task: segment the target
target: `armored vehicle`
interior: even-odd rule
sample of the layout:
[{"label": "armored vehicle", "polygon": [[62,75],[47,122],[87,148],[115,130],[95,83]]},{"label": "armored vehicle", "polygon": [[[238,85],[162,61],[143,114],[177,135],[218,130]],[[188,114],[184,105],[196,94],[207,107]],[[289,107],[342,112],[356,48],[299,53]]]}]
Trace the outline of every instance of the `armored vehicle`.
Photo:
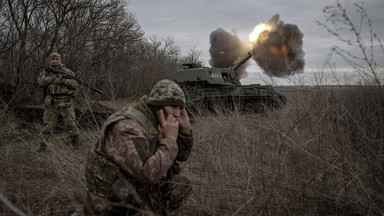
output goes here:
[{"label": "armored vehicle", "polygon": [[259,113],[264,111],[267,109],[274,109],[282,107],[286,104],[286,100],[285,96],[275,91],[272,86],[268,85],[253,84],[249,85],[242,85],[239,80],[236,72],[252,55],[249,53],[237,63],[231,67],[227,68],[206,68],[193,64],[183,64],[189,68],[178,70],[172,79],[181,86],[186,96],[187,102],[187,109],[191,112],[200,112],[206,110],[213,111],[219,109],[223,111],[236,109],[242,112],[248,112]]}]

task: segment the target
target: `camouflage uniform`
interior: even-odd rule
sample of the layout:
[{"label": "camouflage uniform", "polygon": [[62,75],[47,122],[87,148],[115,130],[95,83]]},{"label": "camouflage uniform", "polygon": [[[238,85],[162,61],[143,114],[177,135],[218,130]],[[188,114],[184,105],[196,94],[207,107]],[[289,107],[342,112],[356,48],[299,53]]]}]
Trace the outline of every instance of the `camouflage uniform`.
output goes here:
[{"label": "camouflage uniform", "polygon": [[[42,134],[44,139],[41,143],[40,150],[45,150],[47,141],[52,133],[57,121],[59,114],[61,116],[65,125],[69,130],[69,133],[73,147],[77,148],[79,141],[79,131],[76,122],[76,118],[74,108],[72,102],[76,95],[78,87],[78,83],[72,79],[66,79],[64,75],[51,73],[44,70],[39,73],[38,82],[39,86],[43,88],[45,96],[44,101],[45,105],[45,109],[43,117],[43,125]],[[73,76],[76,74],[65,67],[61,63],[56,66],[49,65],[57,71],[62,71]],[[53,58],[61,59],[60,53],[52,53],[47,61],[49,61]]]},{"label": "camouflage uniform", "polygon": [[[174,82],[167,80],[161,80],[153,89],[149,97],[145,96],[141,98],[139,102],[130,109],[126,108],[110,116],[104,124],[101,136],[91,152],[86,165],[87,195],[84,204],[84,214],[89,215],[166,215],[181,206],[189,196],[192,190],[189,179],[180,174],[179,162],[186,161],[190,154],[193,143],[191,131],[180,131],[176,140],[172,138],[164,138],[158,130],[159,122],[155,114],[158,107],[169,105],[185,105],[185,98],[183,92]],[[152,147],[156,142],[156,151]]]}]

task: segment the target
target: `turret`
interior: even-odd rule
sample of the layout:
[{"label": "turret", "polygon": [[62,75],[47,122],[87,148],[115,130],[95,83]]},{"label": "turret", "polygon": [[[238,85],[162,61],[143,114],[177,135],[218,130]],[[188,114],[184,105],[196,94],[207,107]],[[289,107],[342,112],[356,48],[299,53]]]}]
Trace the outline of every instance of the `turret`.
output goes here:
[{"label": "turret", "polygon": [[242,58],[239,62],[232,66],[231,68],[235,71],[242,65],[252,57],[251,52],[248,52],[246,56]]},{"label": "turret", "polygon": [[233,110],[235,109],[246,112],[254,112],[252,113],[262,112],[267,108],[274,109],[285,106],[286,101],[285,96],[278,93],[274,90],[272,86],[268,85],[253,84],[249,85],[242,85],[238,77],[236,70],[252,57],[251,52],[248,52],[239,62],[228,68],[207,68],[191,64],[185,65],[189,68],[176,71],[173,77],[173,80],[180,85],[186,97],[187,104],[186,106],[189,112],[200,113],[201,109],[205,108],[210,111],[214,111],[218,108],[224,111]]}]

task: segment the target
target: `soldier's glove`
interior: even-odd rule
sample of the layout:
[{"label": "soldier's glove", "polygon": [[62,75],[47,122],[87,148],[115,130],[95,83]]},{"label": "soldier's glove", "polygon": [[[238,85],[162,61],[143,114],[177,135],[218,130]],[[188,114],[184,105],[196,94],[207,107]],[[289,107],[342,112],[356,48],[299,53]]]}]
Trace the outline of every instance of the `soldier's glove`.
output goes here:
[{"label": "soldier's glove", "polygon": [[55,81],[55,77],[54,76],[50,76],[46,78],[46,81],[49,83],[51,83]]},{"label": "soldier's glove", "polygon": [[75,80],[68,78],[64,77],[62,80],[64,85],[65,85],[71,89],[76,89],[77,83]]},{"label": "soldier's glove", "polygon": [[62,84],[63,83],[63,79],[61,78],[55,78],[54,84]]},{"label": "soldier's glove", "polygon": [[55,77],[55,79],[53,83],[56,84],[62,84],[63,82],[63,76],[62,76],[58,74],[56,74]]}]

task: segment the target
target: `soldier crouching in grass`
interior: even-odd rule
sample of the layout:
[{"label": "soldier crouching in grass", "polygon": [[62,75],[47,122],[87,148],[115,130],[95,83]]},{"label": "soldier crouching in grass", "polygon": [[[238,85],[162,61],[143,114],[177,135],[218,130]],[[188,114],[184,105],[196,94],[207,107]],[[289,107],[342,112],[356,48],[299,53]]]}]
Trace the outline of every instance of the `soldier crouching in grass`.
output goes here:
[{"label": "soldier crouching in grass", "polygon": [[[55,74],[44,70],[39,74],[38,81],[39,86],[43,88],[45,96],[44,98],[45,108],[43,118],[42,140],[41,142],[39,151],[45,151],[49,139],[52,134],[58,119],[60,114],[67,129],[68,127],[72,145],[76,150],[79,146],[79,131],[76,122],[76,118],[74,108],[72,104],[77,92],[78,84],[74,79],[67,79],[65,75],[59,74]],[[48,57],[48,63],[50,67],[58,71],[62,71],[73,76],[76,74],[61,64],[61,54],[54,52]]]},{"label": "soldier crouching in grass", "polygon": [[180,174],[179,162],[186,161],[191,153],[193,141],[189,118],[185,106],[185,95],[177,84],[169,80],[161,80],[152,89],[149,97],[144,96],[130,109],[126,108],[110,116],[104,124],[101,136],[89,155],[86,168],[87,194],[84,203],[84,215],[167,215],[181,206],[188,198],[192,190],[189,179]]}]

